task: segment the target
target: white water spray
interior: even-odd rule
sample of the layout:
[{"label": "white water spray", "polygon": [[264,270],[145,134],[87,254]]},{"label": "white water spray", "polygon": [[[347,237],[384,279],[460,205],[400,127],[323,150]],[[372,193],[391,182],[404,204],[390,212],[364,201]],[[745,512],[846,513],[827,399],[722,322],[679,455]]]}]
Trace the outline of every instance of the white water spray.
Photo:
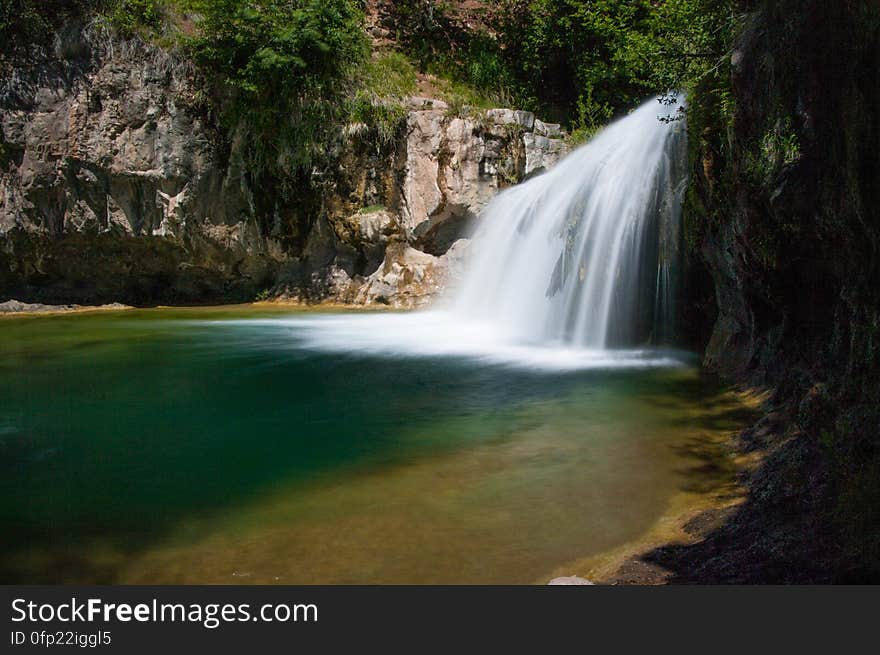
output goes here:
[{"label": "white water spray", "polygon": [[571,154],[550,172],[499,194],[482,214],[470,250],[474,255],[451,311],[462,320],[486,321],[496,325],[503,338],[512,342],[602,349],[670,339],[674,330],[674,306],[681,202],[685,184],[683,169],[684,130],[681,123],[660,121],[670,111],[654,99],[599,133],[594,139]]}]

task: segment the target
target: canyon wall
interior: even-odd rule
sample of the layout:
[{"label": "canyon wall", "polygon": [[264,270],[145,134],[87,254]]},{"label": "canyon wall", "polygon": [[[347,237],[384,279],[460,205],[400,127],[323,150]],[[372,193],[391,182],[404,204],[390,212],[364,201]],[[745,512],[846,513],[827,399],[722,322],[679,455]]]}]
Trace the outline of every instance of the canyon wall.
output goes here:
[{"label": "canyon wall", "polygon": [[740,438],[747,452],[770,448],[765,464],[754,476],[748,504],[716,536],[690,556],[704,567],[696,577],[704,581],[777,582],[876,580],[880,577],[880,464],[880,209],[880,7],[864,0],[830,3],[823,0],[746,0],[739,3],[743,21],[732,53],[730,87],[703,86],[691,95],[692,190],[685,208],[685,238],[690,250],[688,321],[696,347],[705,347],[704,365],[733,379],[773,389],[773,412]]},{"label": "canyon wall", "polygon": [[414,306],[428,301],[443,286],[465,248],[459,241],[468,223],[500,189],[551,166],[566,151],[558,126],[541,123],[530,113],[503,109],[454,113],[439,99],[412,98],[391,142],[380,141],[368,125],[347,125],[325,167],[313,171],[310,187],[297,202],[281,202],[275,189],[261,187],[247,169],[234,133],[222,134],[202,93],[198,72],[184,59],[138,39],[122,39],[101,27],[70,25],[56,37],[54,47],[33,53],[24,61],[6,65],[0,84],[0,297],[30,301],[87,304],[113,302],[137,304],[247,301],[259,296],[282,296],[312,302],[333,301]]}]

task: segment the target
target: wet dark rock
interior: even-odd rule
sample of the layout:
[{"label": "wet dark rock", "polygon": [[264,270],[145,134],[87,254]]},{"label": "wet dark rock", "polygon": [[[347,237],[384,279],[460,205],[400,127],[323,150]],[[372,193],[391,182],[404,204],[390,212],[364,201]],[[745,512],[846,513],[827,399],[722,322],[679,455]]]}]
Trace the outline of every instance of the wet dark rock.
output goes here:
[{"label": "wet dark rock", "polygon": [[[875,341],[880,319],[880,224],[877,209],[880,204],[880,53],[880,6],[869,2],[831,3],[820,0],[752,0],[739,3],[745,18],[730,61],[734,120],[728,123],[714,110],[690,126],[694,139],[693,195],[685,211],[686,242],[690,244],[691,273],[705,280],[689,279],[691,312],[688,323],[696,334],[712,333],[694,340],[705,347],[705,365],[734,380],[773,390],[771,412],[735,440],[740,452],[764,454],[764,463],[749,476],[747,502],[697,544],[655,550],[646,559],[669,570],[671,582],[780,582],[872,581],[880,578],[880,483],[880,418],[867,408],[880,407],[880,354]],[[695,95],[692,107],[704,99]]]}]

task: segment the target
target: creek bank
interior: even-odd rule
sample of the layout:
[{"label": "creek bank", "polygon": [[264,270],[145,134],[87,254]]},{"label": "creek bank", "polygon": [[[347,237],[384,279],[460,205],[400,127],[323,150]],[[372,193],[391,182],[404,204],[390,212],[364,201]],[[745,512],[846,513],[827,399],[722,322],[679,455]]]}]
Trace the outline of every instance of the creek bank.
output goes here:
[{"label": "creek bank", "polygon": [[[742,462],[736,489],[729,493],[712,495],[686,510],[674,512],[644,537],[628,547],[607,556],[588,571],[604,584],[644,584],[828,584],[840,581],[837,572],[840,563],[833,545],[827,542],[827,526],[823,524],[825,485],[829,482],[816,472],[823,470],[817,453],[801,435],[781,436],[783,426],[791,422],[793,417],[771,410],[753,426],[737,435],[726,447]],[[800,463],[800,471],[792,469],[792,462]],[[851,582],[865,582],[854,577]]]},{"label": "creek bank", "polygon": [[133,307],[119,303],[112,303],[96,306],[86,306],[74,304],[62,305],[49,305],[38,303],[25,303],[14,299],[0,303],[0,316],[9,315],[69,313],[97,311],[117,311],[122,310],[131,309]]}]

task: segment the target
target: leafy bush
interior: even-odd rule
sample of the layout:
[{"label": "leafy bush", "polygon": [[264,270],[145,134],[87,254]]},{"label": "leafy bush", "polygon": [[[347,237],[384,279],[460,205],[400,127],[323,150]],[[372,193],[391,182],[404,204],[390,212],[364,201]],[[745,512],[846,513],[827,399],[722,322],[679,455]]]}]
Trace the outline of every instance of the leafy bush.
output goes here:
[{"label": "leafy bush", "polygon": [[625,3],[614,0],[499,0],[503,11],[498,13],[497,27],[501,46],[510,62],[519,62],[515,72],[522,86],[535,92],[545,105],[561,113],[576,127],[590,133],[623,109],[629,108],[648,95],[691,86],[694,80],[724,57],[723,30],[730,18],[729,0],[631,0]]},{"label": "leafy bush", "polygon": [[357,72],[367,57],[368,46],[362,26],[363,16],[354,0],[189,0],[189,7],[201,16],[195,36],[187,38],[186,43],[196,59],[217,83],[217,94],[224,122],[244,143],[249,166],[257,175],[267,173],[279,179],[283,187],[287,178],[305,173],[322,157],[337,126],[345,116],[345,101],[355,85]]},{"label": "leafy bush", "polygon": [[415,68],[406,56],[398,52],[377,53],[372,59],[365,61],[358,72],[356,90],[348,101],[347,112],[350,121],[364,124],[373,131],[377,139],[376,145],[380,147],[388,145],[399,135],[406,117],[405,99],[415,93],[417,88],[417,74]]},{"label": "leafy bush", "polygon": [[162,27],[173,0],[112,0],[107,2],[103,13],[111,24],[121,32],[126,34],[158,32]]},{"label": "leafy bush", "polygon": [[505,100],[505,104],[530,109],[568,124],[583,138],[651,94],[693,87],[701,76],[720,67],[734,22],[730,0],[486,0],[486,11],[475,29],[457,24],[441,2],[430,0],[401,0],[393,3],[393,11],[399,28],[398,39],[426,72],[437,74],[456,88],[454,104],[481,104],[472,97]]},{"label": "leafy bush", "polygon": [[407,112],[406,107],[398,101],[391,99],[376,99],[360,93],[348,103],[349,117],[352,122],[364,125],[375,134],[375,145],[379,148],[385,147],[394,142],[404,125]]},{"label": "leafy bush", "polygon": [[96,18],[102,18],[118,31],[126,35],[139,34],[143,36],[158,34],[165,31],[166,24],[184,0],[0,0],[0,54],[8,55],[17,52],[24,52],[31,44],[47,45],[56,30],[72,21],[87,22]]}]

